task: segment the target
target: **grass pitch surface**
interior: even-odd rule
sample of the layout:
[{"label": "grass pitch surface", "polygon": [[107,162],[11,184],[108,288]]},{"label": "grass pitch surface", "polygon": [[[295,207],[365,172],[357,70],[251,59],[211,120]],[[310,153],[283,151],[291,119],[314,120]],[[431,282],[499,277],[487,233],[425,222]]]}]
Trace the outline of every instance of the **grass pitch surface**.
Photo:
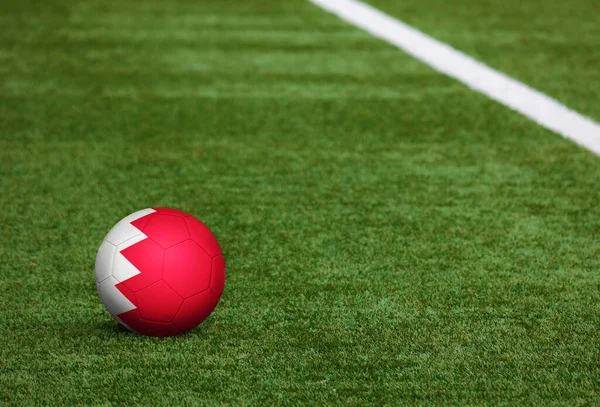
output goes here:
[{"label": "grass pitch surface", "polygon": [[[2,5],[0,48],[0,247],[0,402],[6,405],[112,405],[139,404],[216,405],[332,405],[433,404],[580,405],[600,403],[600,187],[600,159],[373,38],[304,1],[216,1],[22,2]],[[184,336],[162,339],[137,336],[118,328],[103,308],[95,291],[93,269],[97,248],[108,229],[123,216],[147,206],[172,206],[194,214],[212,228],[223,248],[229,272],[222,301],[208,321]],[[565,77],[560,66],[544,66],[544,74],[559,81],[540,89],[563,91]],[[460,15],[448,16],[457,31],[473,20]],[[598,110],[584,101],[569,104],[598,118]]]},{"label": "grass pitch surface", "polygon": [[571,2],[548,0],[541,2],[530,0],[464,0],[456,1],[434,0],[408,1],[384,0],[368,0],[370,4],[487,64],[557,99],[572,109],[600,121],[600,104],[597,99],[600,91],[600,55],[598,51],[600,34],[600,15],[596,0],[578,0]]}]

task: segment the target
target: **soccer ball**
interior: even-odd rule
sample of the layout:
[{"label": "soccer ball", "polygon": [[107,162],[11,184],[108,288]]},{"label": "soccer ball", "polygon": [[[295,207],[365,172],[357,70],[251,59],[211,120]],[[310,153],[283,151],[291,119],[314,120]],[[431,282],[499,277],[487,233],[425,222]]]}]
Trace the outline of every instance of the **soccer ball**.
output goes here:
[{"label": "soccer ball", "polygon": [[123,325],[132,331],[149,336],[169,336],[182,333],[195,327],[208,317],[218,303],[224,287],[225,277],[225,263],[219,243],[209,229],[201,222],[189,214],[170,208],[155,208],[141,210],[126,217],[116,224],[106,236],[99,249],[96,259],[95,270],[96,286],[102,302],[110,314]]}]

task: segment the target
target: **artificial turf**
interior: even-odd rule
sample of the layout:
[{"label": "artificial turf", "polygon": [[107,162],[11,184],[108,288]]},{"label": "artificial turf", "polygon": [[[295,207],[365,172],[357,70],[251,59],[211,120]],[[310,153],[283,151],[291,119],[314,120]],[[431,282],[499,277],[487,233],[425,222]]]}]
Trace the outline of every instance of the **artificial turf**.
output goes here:
[{"label": "artificial turf", "polygon": [[597,99],[600,94],[600,52],[600,20],[599,3],[595,0],[576,0],[572,1],[546,0],[542,2],[533,0],[463,0],[457,1],[435,0],[405,1],[389,0],[367,0],[370,4],[499,70],[559,100],[577,111],[600,121],[600,104]]},{"label": "artificial turf", "polygon": [[[465,87],[304,1],[92,1],[78,2],[25,0],[1,5],[0,74],[0,403],[7,405],[393,405],[591,405],[600,403],[600,215],[600,158]],[[95,291],[93,267],[97,248],[111,225],[130,212],[152,206],[173,206],[200,217],[221,240],[228,271],[224,296],[211,318],[186,335],[162,339],[142,337],[119,328],[104,309]]]}]

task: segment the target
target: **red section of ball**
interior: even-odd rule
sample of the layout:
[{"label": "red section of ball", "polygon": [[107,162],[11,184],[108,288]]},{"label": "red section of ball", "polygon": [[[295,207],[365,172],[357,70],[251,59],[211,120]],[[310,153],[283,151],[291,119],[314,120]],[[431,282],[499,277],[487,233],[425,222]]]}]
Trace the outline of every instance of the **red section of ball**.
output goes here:
[{"label": "red section of ball", "polygon": [[213,291],[220,297],[224,288],[225,278],[225,265],[224,258],[221,254],[212,259],[212,266],[210,286]]},{"label": "red section of ball", "polygon": [[200,293],[186,299],[184,301],[180,309],[172,322],[176,326],[183,332],[192,329],[208,317],[218,303],[219,299],[212,290],[208,289]]},{"label": "red section of ball", "polygon": [[121,283],[120,283],[116,285],[118,286],[117,287],[122,294],[132,303],[136,303],[137,300],[135,294],[132,290],[129,289]]},{"label": "red section of ball", "polygon": [[172,320],[179,309],[183,300],[163,279],[136,293],[137,305],[141,317],[145,319],[157,322],[169,322]]},{"label": "red section of ball", "polygon": [[184,241],[190,238],[186,222],[181,218],[169,215],[154,213],[149,219],[142,230],[143,232],[164,249],[166,249]]},{"label": "red section of ball", "polygon": [[137,308],[133,309],[133,310],[123,313],[118,316],[125,325],[129,326],[140,318],[139,311]]},{"label": "red section of ball", "polygon": [[169,215],[178,217],[183,218],[191,217],[192,216],[184,212],[176,209],[159,207],[160,208],[153,208],[156,212],[154,213]]},{"label": "red section of ball", "polygon": [[188,240],[167,250],[165,254],[165,260],[163,268],[163,279],[180,295],[185,299],[208,288],[211,277],[211,257],[192,240]]},{"label": "red section of ball", "polygon": [[216,306],[222,293],[225,279],[225,265],[219,244],[214,236],[204,224],[190,215],[177,210],[166,208],[155,208],[155,212],[130,223],[144,233],[148,238],[134,244],[121,252],[140,273],[118,284],[117,287],[136,308],[118,315],[125,324],[137,333],[152,336],[167,336],[179,334],[193,328],[207,318]]},{"label": "red section of ball", "polygon": [[221,253],[221,249],[219,244],[217,240],[208,228],[201,222],[197,219],[193,217],[185,218],[185,221],[188,227],[191,238],[211,256],[213,257]]},{"label": "red section of ball", "polygon": [[142,231],[148,221],[153,215],[154,214],[148,214],[131,222],[131,226],[132,225],[141,231]]},{"label": "red section of ball", "polygon": [[150,239],[145,239],[121,251],[121,254],[140,271],[140,274],[126,280],[122,281],[123,285],[134,292],[138,291],[160,280],[162,276],[162,272],[164,255],[164,250],[156,243]]}]

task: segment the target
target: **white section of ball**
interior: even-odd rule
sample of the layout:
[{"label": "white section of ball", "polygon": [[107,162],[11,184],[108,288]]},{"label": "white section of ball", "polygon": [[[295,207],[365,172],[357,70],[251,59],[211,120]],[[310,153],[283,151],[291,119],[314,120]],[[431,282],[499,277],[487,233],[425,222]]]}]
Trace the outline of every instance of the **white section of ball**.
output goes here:
[{"label": "white section of ball", "polygon": [[136,308],[116,287],[117,284],[140,273],[120,252],[125,249],[147,238],[148,237],[130,223],[142,217],[155,212],[152,208],[138,211],[122,219],[109,231],[99,249],[96,259],[95,272],[97,288],[102,302],[110,314],[121,323],[118,315]]}]

